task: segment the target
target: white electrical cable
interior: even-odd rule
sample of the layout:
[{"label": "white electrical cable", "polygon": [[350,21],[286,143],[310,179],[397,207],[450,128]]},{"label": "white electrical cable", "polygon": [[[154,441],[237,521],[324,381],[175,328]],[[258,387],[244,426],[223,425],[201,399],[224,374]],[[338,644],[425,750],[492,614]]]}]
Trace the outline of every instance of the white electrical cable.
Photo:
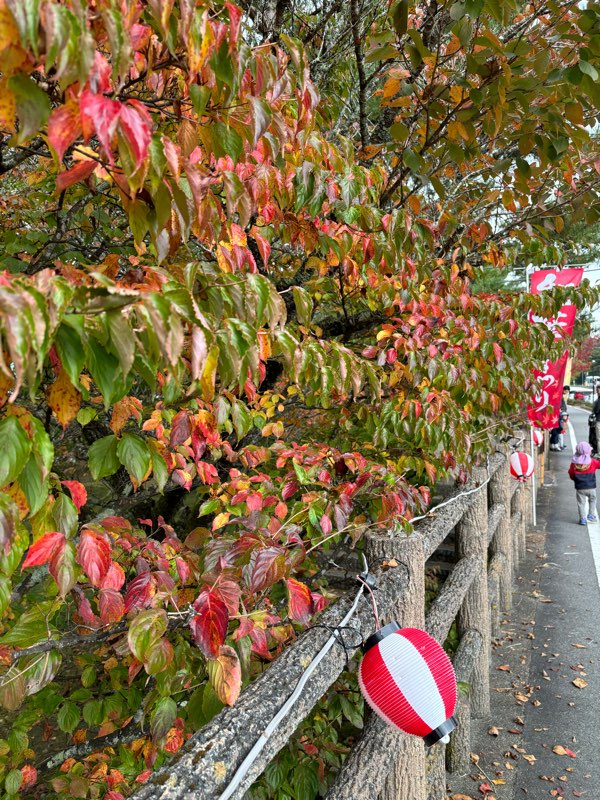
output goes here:
[{"label": "white electrical cable", "polygon": [[478,486],[460,493],[437,505],[430,509],[423,515],[414,518],[408,521],[412,524],[418,521],[428,518],[434,512],[443,507],[460,498],[479,491],[487,485],[491,479],[489,467],[489,456],[487,462],[487,469],[488,477],[483,483]]},{"label": "white electrical cable", "polygon": [[344,627],[356,611],[359,602],[364,590],[364,583],[360,588],[350,609],[344,618],[337,626],[338,630],[334,631],[322,648],[309,665],[301,676],[294,690],[287,700],[264,730],[244,760],[239,767],[225,790],[220,796],[219,800],[229,800],[240,785],[252,765],[266,744],[272,734],[297,700],[304,688],[308,680],[318,665],[333,646],[339,639],[340,629]]}]

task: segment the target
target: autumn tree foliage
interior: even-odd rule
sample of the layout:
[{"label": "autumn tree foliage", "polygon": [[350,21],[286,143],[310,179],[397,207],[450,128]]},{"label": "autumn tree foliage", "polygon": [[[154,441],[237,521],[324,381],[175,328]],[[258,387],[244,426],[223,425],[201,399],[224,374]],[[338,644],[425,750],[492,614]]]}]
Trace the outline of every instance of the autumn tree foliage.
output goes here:
[{"label": "autumn tree foliage", "polygon": [[[238,697],[240,690],[328,602],[317,554],[338,542],[354,546],[369,527],[410,528],[410,518],[428,507],[432,485],[443,476],[462,478],[520,412],[530,390],[532,366],[564,349],[543,326],[530,327],[527,314],[553,315],[566,299],[565,290],[533,299],[522,293],[473,293],[472,284],[485,270],[508,270],[516,261],[557,264],[563,258],[555,237],[568,224],[597,221],[600,160],[592,132],[599,104],[597,4],[476,1],[388,3],[377,0],[242,4],[212,0],[0,0],[0,489],[0,720],[0,771],[7,796],[43,793],[119,800],[183,745],[185,737]],[[582,308],[594,295],[586,282],[572,299]]]}]

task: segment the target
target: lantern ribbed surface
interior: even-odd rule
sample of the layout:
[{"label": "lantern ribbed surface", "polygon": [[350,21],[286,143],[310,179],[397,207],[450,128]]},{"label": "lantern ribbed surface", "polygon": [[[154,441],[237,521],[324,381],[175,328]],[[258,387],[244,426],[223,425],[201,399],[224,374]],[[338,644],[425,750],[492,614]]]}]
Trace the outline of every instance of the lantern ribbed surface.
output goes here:
[{"label": "lantern ribbed surface", "polygon": [[510,472],[512,476],[518,480],[523,481],[527,480],[534,473],[534,462],[531,456],[525,452],[517,451],[510,456]]},{"label": "lantern ribbed surface", "polygon": [[[414,628],[400,629],[393,623],[367,642],[367,649],[359,667],[359,684],[365,698],[373,710],[388,723],[407,733],[425,737],[445,723],[453,714],[456,703],[456,681],[452,665],[443,649],[436,640],[424,631]],[[392,629],[385,635],[387,628]]]},{"label": "lantern ribbed surface", "polygon": [[533,432],[533,437],[534,445],[538,447],[542,444],[544,439],[544,435],[542,431],[540,430],[534,429]]}]

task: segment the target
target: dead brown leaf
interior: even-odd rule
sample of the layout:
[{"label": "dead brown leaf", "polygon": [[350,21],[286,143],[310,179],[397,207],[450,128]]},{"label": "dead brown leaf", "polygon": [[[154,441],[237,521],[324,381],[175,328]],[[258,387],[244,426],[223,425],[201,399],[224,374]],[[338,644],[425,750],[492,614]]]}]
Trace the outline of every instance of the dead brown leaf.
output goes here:
[{"label": "dead brown leaf", "polygon": [[528,763],[532,764],[537,760],[535,756],[531,754],[523,754],[522,758],[529,762]]},{"label": "dead brown leaf", "polygon": [[488,734],[494,736],[498,736],[500,732],[500,731],[497,727],[493,726],[488,729]]},{"label": "dead brown leaf", "polygon": [[582,678],[577,678],[572,681],[572,684],[576,686],[577,688],[582,689],[588,686],[588,683]]},{"label": "dead brown leaf", "polygon": [[498,666],[496,669],[499,671],[511,672],[510,671],[510,666],[507,664],[503,664],[505,665]]}]

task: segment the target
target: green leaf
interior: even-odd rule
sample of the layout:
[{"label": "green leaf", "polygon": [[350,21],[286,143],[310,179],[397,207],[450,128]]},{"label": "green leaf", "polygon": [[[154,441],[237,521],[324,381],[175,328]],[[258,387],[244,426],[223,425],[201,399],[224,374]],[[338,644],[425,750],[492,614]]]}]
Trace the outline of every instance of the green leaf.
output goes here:
[{"label": "green leaf", "polygon": [[145,441],[140,437],[134,434],[125,432],[123,435],[117,447],[117,455],[121,463],[127,470],[134,483],[138,485],[141,483],[151,466],[151,455],[148,447]]},{"label": "green leaf", "polygon": [[88,424],[94,419],[98,416],[97,410],[90,406],[88,406],[80,409],[76,415],[76,419],[83,428]]},{"label": "green leaf", "polygon": [[196,113],[200,119],[204,114],[211,92],[209,87],[205,85],[192,84],[189,88],[189,93],[195,113]]},{"label": "green leaf", "polygon": [[83,714],[83,718],[86,723],[91,726],[97,726],[101,725],[105,718],[105,712],[103,700],[94,700],[92,699],[85,703],[82,710]]},{"label": "green leaf", "polygon": [[15,625],[0,638],[0,643],[25,648],[46,640],[54,633],[54,629],[49,625],[46,616],[51,612],[52,600],[37,604],[34,608],[20,615]]},{"label": "green leaf", "polygon": [[62,705],[57,715],[57,720],[59,728],[66,733],[72,734],[75,730],[81,718],[79,709],[75,704],[67,702]]},{"label": "green leaf", "polygon": [[133,619],[128,632],[128,644],[134,656],[143,663],[148,652],[160,639],[166,630],[168,622],[166,612],[162,609],[148,609],[141,612]]},{"label": "green leaf", "polygon": [[24,74],[20,74],[8,78],[8,85],[15,97],[17,114],[19,121],[19,130],[15,137],[17,144],[23,144],[28,138],[37,133],[44,127],[50,113],[51,107],[49,97],[34,81]]},{"label": "green leaf", "polygon": [[76,388],[80,386],[80,375],[83,370],[85,361],[85,354],[79,333],[71,326],[63,323],[58,329],[55,338],[56,347],[62,364],[71,382]]},{"label": "green leaf", "polygon": [[297,286],[293,286],[293,296],[298,320],[300,324],[306,327],[309,327],[311,322],[313,307],[313,301],[309,293],[304,288]]},{"label": "green leaf", "polygon": [[119,441],[115,435],[111,434],[98,440],[91,445],[88,454],[88,464],[91,474],[95,481],[115,473],[120,468],[121,464],[117,454],[117,450]]},{"label": "green leaf", "polygon": [[311,762],[304,761],[294,769],[293,776],[293,784],[295,800],[315,800],[319,789],[319,783],[316,768]]},{"label": "green leaf", "polygon": [[91,665],[87,665],[83,670],[81,676],[81,682],[83,687],[86,688],[93,686],[97,678],[97,674],[96,669]]},{"label": "green leaf", "polygon": [[402,36],[406,33],[408,26],[408,17],[409,5],[408,0],[397,0],[397,1],[391,10],[392,22],[394,28],[398,36]]},{"label": "green leaf", "polygon": [[124,379],[121,372],[119,360],[95,340],[91,339],[88,342],[88,367],[94,381],[103,396],[105,410],[127,394],[128,383]]},{"label": "green leaf", "polygon": [[35,514],[41,508],[47,497],[48,493],[48,484],[47,480],[43,480],[41,470],[37,462],[35,455],[31,455],[25,467],[19,476],[19,483],[25,495],[31,514]]},{"label": "green leaf", "polygon": [[0,458],[0,488],[12,482],[17,478],[26,465],[32,446],[31,441],[17,420],[15,416],[8,416],[0,422],[0,441],[2,445],[2,458]]},{"label": "green leaf", "polygon": [[107,314],[107,324],[111,339],[112,346],[118,357],[122,372],[124,377],[127,376],[133,364],[135,353],[135,340],[129,323],[121,311],[115,311]]},{"label": "green leaf", "polygon": [[23,781],[23,775],[20,769],[11,769],[6,776],[4,782],[4,786],[7,794],[12,795],[17,793]]},{"label": "green leaf", "polygon": [[151,718],[150,727],[151,734],[154,741],[158,742],[162,740],[172,726],[177,714],[177,706],[174,700],[170,697],[165,697],[160,699],[156,705]]},{"label": "green leaf", "polygon": [[248,432],[252,426],[252,416],[245,405],[245,404],[238,400],[234,400],[232,406],[232,421],[238,440],[241,440]]},{"label": "green leaf", "polygon": [[70,497],[64,493],[60,493],[52,507],[52,516],[55,522],[55,529],[65,534],[68,539],[74,537],[78,529],[78,513],[77,508]]},{"label": "green leaf", "polygon": [[582,73],[591,77],[593,81],[598,81],[598,72],[595,67],[586,61],[580,60],[578,63],[579,68]]}]

